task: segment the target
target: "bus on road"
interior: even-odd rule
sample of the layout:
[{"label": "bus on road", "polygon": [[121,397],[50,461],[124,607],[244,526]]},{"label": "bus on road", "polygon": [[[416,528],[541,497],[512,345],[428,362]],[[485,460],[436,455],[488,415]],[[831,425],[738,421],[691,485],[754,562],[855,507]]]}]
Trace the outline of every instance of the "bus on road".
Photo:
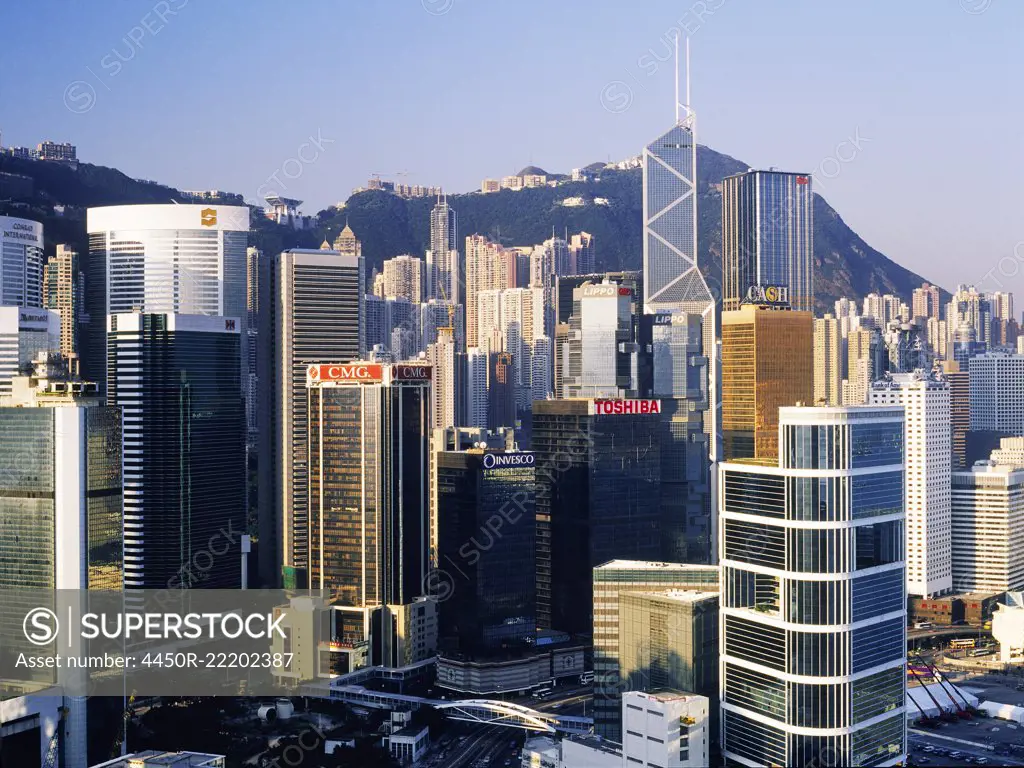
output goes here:
[{"label": "bus on road", "polygon": [[973,649],[976,645],[976,640],[972,638],[966,639],[954,639],[950,641],[949,645],[951,649]]}]

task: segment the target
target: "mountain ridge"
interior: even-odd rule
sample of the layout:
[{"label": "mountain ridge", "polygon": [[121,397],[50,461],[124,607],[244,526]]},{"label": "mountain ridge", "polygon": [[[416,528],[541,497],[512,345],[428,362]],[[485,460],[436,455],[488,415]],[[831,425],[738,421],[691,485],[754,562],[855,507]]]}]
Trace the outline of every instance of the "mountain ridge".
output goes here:
[{"label": "mountain ridge", "polygon": [[[557,233],[587,231],[594,235],[599,270],[640,269],[642,265],[642,171],[638,168],[618,170],[594,163],[586,167],[593,180],[483,194],[478,191],[447,195],[457,214],[460,243],[468,234],[482,233],[506,245],[534,245]],[[182,191],[150,181],[133,179],[113,168],[82,163],[76,169],[63,164],[0,155],[0,213],[39,219],[44,223],[48,254],[53,243],[64,242],[86,252],[84,208],[114,204],[186,202]],[[331,241],[347,222],[362,242],[368,275],[386,259],[406,252],[421,256],[429,245],[429,214],[434,198],[403,198],[377,189],[353,193],[343,207],[321,210],[319,227],[299,232],[273,223],[254,211],[250,242],[269,254],[290,247],[317,248],[325,237]],[[814,194],[814,245],[816,310],[831,311],[834,300],[842,296],[860,299],[869,292],[894,293],[909,301],[912,290],[925,279],[893,261],[864,241],[820,195]],[[747,163],[699,144],[698,149],[698,261],[713,291],[721,291],[721,179],[748,169]],[[17,176],[31,178],[33,190],[25,195]],[[54,211],[54,205],[69,207],[61,216]]]}]

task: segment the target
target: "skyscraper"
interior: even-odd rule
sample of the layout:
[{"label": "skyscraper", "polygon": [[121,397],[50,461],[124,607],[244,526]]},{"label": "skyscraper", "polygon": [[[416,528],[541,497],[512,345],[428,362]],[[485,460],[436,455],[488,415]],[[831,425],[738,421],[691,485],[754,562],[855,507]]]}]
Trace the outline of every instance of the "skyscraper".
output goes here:
[{"label": "skyscraper", "polygon": [[384,297],[405,298],[415,304],[422,303],[424,296],[424,275],[423,260],[407,254],[397,256],[383,261],[382,270],[382,292],[377,295]]},{"label": "skyscraper", "polygon": [[1024,529],[1024,466],[1017,462],[1004,463],[994,459],[988,462],[975,464],[970,470],[952,473],[952,570],[958,591],[994,593],[1024,589],[1024,550],[1019,545],[1021,533]]},{"label": "skyscraper", "polygon": [[39,308],[43,306],[42,280],[43,274],[43,224],[31,220],[0,215],[0,305]]},{"label": "skyscraper", "polygon": [[661,464],[660,445],[660,400],[538,400],[533,411],[533,444],[537,465],[537,561],[538,628],[562,630],[571,634],[590,633],[592,625],[592,568],[613,559],[656,560],[661,552],[659,494]]},{"label": "skyscraper", "polygon": [[[83,376],[106,386],[106,315],[136,312],[164,314],[199,315],[235,318],[244,339],[247,331],[247,242],[249,227],[249,209],[245,206],[156,204],[90,208],[86,213],[90,247],[87,275],[86,309],[89,316],[88,343],[83,351]],[[247,345],[243,345],[239,376],[244,394],[248,380]]]},{"label": "skyscraper", "polygon": [[247,349],[247,376],[246,399],[247,444],[252,450],[257,447],[260,426],[258,417],[259,405],[258,371],[259,341],[260,293],[259,282],[263,253],[255,247],[248,247],[246,252],[247,264],[247,283],[246,304],[247,314],[246,335],[243,341]]},{"label": "skyscraper", "polygon": [[[701,414],[704,432],[707,436],[709,491],[705,496],[705,517],[712,522],[718,510],[714,501],[716,466],[720,453],[720,387],[716,297],[711,292],[697,262],[697,171],[696,116],[690,105],[689,70],[686,74],[685,103],[681,102],[677,84],[674,102],[675,123],[668,131],[643,148],[641,160],[643,171],[643,305],[645,314],[678,313],[699,316],[701,320],[702,346],[707,363],[700,375],[707,378],[702,386],[692,388],[699,392],[697,403],[691,403],[688,396],[674,406],[677,410],[692,407]],[[703,397],[708,398],[706,407],[699,400]]]},{"label": "skyscraper", "polygon": [[362,625],[365,639],[371,640],[371,664],[390,664],[398,640],[388,613],[372,612],[377,607],[410,605],[423,594],[429,561],[430,532],[428,484],[431,393],[431,369],[425,365],[358,363],[308,365],[307,374],[309,425],[309,583],[312,588],[330,590],[356,635]]},{"label": "skyscraper", "polygon": [[781,286],[789,289],[791,307],[798,311],[814,311],[813,238],[813,198],[810,174],[752,169],[746,172],[727,177],[722,181],[722,221],[723,309],[737,310],[752,286]]},{"label": "skyscraper", "polygon": [[780,453],[777,467],[757,462],[726,463],[721,466],[721,697],[724,758],[746,765],[809,765],[820,760],[839,765],[896,765],[906,756],[905,672],[906,644],[906,606],[904,553],[903,472],[904,415],[901,408],[877,407],[782,408],[780,414]]},{"label": "skyscraper", "polygon": [[966,456],[966,436],[971,427],[970,420],[970,390],[969,375],[967,371],[961,369],[959,364],[955,361],[942,361],[939,367],[942,378],[948,382],[950,391],[950,421],[952,429],[952,463],[951,467],[953,471],[967,469]]},{"label": "skyscraper", "polygon": [[261,577],[266,585],[278,582],[283,565],[286,584],[304,583],[309,548],[306,375],[309,364],[360,359],[364,327],[363,259],[355,254],[359,248],[348,243],[350,256],[334,251],[292,249],[267,259],[260,283],[263,351],[260,357],[260,383],[261,465],[267,468],[260,478],[260,551]]},{"label": "skyscraper", "polygon": [[814,319],[814,403],[821,405],[842,405],[842,392],[844,339],[842,338],[839,320],[829,312],[822,318]]},{"label": "skyscraper", "polygon": [[441,451],[437,453],[438,545],[437,566],[453,579],[451,595],[440,603],[440,653],[466,660],[480,661],[530,649],[536,635],[535,524],[535,455],[528,452],[494,451],[475,448],[463,451]]},{"label": "skyscraper", "polygon": [[61,320],[57,311],[17,306],[0,306],[0,397],[11,394],[12,381],[15,376],[30,371],[34,360],[42,354],[59,352],[61,338]]},{"label": "skyscraper", "polygon": [[882,373],[882,349],[881,338],[874,328],[859,328],[849,333],[847,339],[847,375],[842,384],[842,401],[844,405],[861,405],[866,403],[871,383]]},{"label": "skyscraper", "polygon": [[[308,365],[307,377],[310,421],[310,587],[333,590],[345,605],[403,604],[420,595],[427,564],[428,531],[427,494],[431,369],[424,365],[356,363]],[[367,493],[366,483],[376,489]]]},{"label": "skyscraper", "polygon": [[95,384],[70,379],[52,359],[43,358],[29,375],[15,379],[13,396],[0,409],[0,435],[4,447],[0,453],[0,587],[10,595],[16,589],[103,589],[120,590],[123,582],[122,527],[122,422],[120,410],[103,404]]},{"label": "skyscraper", "polygon": [[661,313],[641,316],[639,347],[651,353],[640,355],[641,391],[661,400],[661,510],[662,558],[670,562],[711,563],[715,561],[715,526],[711,506],[713,495],[708,436],[704,431],[705,413],[712,404],[706,370],[710,362],[704,351],[701,316],[684,313]]},{"label": "skyscraper", "polygon": [[[642,561],[614,560],[593,568],[593,583],[594,703],[595,733],[603,738],[621,743],[621,694],[630,688],[620,664],[620,606],[622,597],[628,594],[677,590],[716,591],[718,587],[718,566]],[[706,627],[710,631],[717,644],[717,627]],[[711,678],[717,681],[717,669]],[[709,694],[717,698],[717,689]],[[717,645],[713,651],[717,657]]]},{"label": "skyscraper", "polygon": [[489,290],[497,290],[516,287],[516,251],[505,248],[482,235],[476,234],[466,237],[465,273],[466,289],[466,327],[467,347],[475,347],[484,345],[478,330],[479,292]]},{"label": "skyscraper", "polygon": [[59,243],[56,248],[56,254],[47,261],[44,270],[44,304],[48,309],[57,311],[61,320],[61,336],[60,353],[68,361],[77,358],[79,353],[79,332],[83,313],[84,289],[84,282],[78,253]]},{"label": "skyscraper", "polygon": [[1005,352],[989,352],[972,358],[969,362],[970,407],[971,431],[984,431],[1000,433],[1007,436],[1024,436],[1024,356]]},{"label": "skyscraper", "polygon": [[812,313],[745,304],[739,310],[722,312],[722,450],[724,459],[751,458],[774,460],[778,455],[778,413],[780,407],[811,403],[814,393],[813,350],[813,320]]},{"label": "skyscraper", "polygon": [[430,249],[427,255],[427,272],[426,279],[428,283],[427,297],[445,300],[458,304],[463,302],[463,291],[461,285],[460,259],[458,249],[457,218],[456,211],[449,206],[446,196],[441,195],[430,214]]},{"label": "skyscraper", "polygon": [[579,234],[573,234],[569,242],[570,264],[571,274],[592,274],[596,267],[596,262],[594,236],[582,230]]},{"label": "skyscraper", "polygon": [[109,315],[107,404],[124,409],[124,518],[125,585],[126,589],[239,588],[241,581],[241,537],[247,533],[247,491],[244,398],[238,373],[241,353],[239,319],[190,315],[123,313]]},{"label": "skyscraper", "polygon": [[597,284],[585,283],[573,290],[573,309],[564,343],[559,350],[562,388],[559,397],[626,397],[639,395],[640,384],[637,371],[638,350],[631,289],[611,282],[602,282]]},{"label": "skyscraper", "polygon": [[920,317],[927,318],[941,319],[941,296],[939,288],[926,282],[914,290],[912,296],[912,319]]},{"label": "skyscraper", "polygon": [[[907,590],[909,595],[928,598],[952,591],[950,481],[952,451],[950,422],[951,418],[949,383],[919,370],[917,373],[893,374],[872,384],[869,403],[876,406],[902,406],[906,415],[905,434],[905,474],[906,552]],[[876,479],[879,488],[883,479]]]},{"label": "skyscraper", "polygon": [[[63,602],[74,589],[83,608],[86,603],[85,590],[121,590],[123,583],[123,503],[121,412],[102,404],[96,384],[70,379],[53,358],[42,358],[30,375],[15,379],[13,396],[0,410],[0,556],[0,588],[5,596],[0,615],[5,670],[13,670],[18,653],[37,654],[43,649],[28,643],[21,630],[26,612],[39,606],[39,590],[67,590]],[[41,688],[72,672],[49,669],[32,669],[19,680],[5,679],[1,716],[4,743],[0,755],[5,765],[41,765],[39,758],[54,737],[60,740],[64,765],[87,765],[88,732],[86,697],[64,695],[63,688]],[[64,709],[51,720],[39,710],[51,702]],[[33,695],[18,696],[18,688]]]}]

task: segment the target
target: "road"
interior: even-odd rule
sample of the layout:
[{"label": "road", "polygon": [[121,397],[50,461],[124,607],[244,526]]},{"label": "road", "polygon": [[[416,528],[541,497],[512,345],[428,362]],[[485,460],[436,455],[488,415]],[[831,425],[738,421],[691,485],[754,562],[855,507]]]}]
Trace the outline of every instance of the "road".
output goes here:
[{"label": "road", "polygon": [[[909,729],[908,736],[910,755],[915,763],[923,765],[934,764],[938,766],[966,766],[971,764],[964,760],[951,758],[949,754],[953,752],[959,752],[974,758],[974,764],[978,764],[977,757],[986,760],[982,765],[1003,766],[1023,766],[1024,762],[1012,757],[998,755],[982,747],[963,744],[959,733],[955,738],[942,733],[915,729]],[[972,741],[976,744],[989,743],[991,735],[979,731],[962,740]]]},{"label": "road", "polygon": [[454,741],[442,759],[438,754],[428,758],[426,764],[440,768],[473,768],[485,765],[489,768],[502,768],[509,764],[518,765],[522,739],[515,730],[503,727],[490,726],[479,729],[472,728],[460,729],[452,735],[465,737],[462,742]]}]

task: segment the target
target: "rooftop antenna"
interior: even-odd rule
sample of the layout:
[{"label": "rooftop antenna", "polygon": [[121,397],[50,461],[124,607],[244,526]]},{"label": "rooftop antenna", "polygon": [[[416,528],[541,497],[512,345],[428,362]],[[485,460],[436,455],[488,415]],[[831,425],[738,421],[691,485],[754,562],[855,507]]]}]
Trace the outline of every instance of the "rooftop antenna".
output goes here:
[{"label": "rooftop antenna", "polygon": [[674,39],[674,72],[675,82],[674,87],[675,119],[677,123],[679,119],[679,45],[678,47],[679,37],[677,32]]}]

